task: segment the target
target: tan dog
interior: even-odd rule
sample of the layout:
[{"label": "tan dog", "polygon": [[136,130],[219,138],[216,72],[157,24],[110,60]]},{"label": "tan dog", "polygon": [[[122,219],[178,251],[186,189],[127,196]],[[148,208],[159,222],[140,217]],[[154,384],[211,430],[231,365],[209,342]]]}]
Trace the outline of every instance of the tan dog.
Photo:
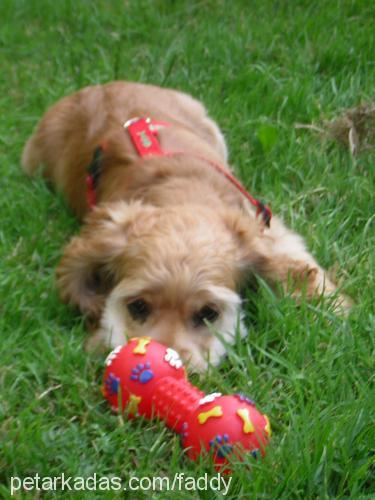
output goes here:
[{"label": "tan dog", "polygon": [[[216,364],[225,350],[215,331],[219,332],[226,341],[232,340],[236,327],[245,332],[239,313],[241,301],[238,291],[256,273],[273,286],[278,282],[298,296],[303,292],[309,297],[332,294],[337,289],[306,249],[301,237],[286,228],[279,219],[273,217],[270,228],[266,227],[244,195],[212,165],[220,165],[229,170],[225,141],[217,125],[208,117],[202,104],[183,93],[148,85],[115,82],[104,85],[91,86],[61,100],[47,111],[24,148],[22,164],[30,175],[42,164],[46,178],[65,195],[70,206],[85,223],[80,233],[68,244],[57,270],[58,285],[63,299],[99,321],[98,327],[88,342],[89,347],[101,344],[114,347],[125,342],[127,332],[132,336],[150,336],[174,348],[198,370],[204,369],[208,360]],[[123,124],[133,117],[146,117],[167,122],[169,126],[159,127],[157,139],[162,150],[177,153],[166,156],[139,156]],[[98,144],[106,144],[100,158],[100,176],[96,188],[97,208],[90,210],[87,201],[87,168]],[[350,302],[342,295],[337,302],[339,308],[347,308]]]}]

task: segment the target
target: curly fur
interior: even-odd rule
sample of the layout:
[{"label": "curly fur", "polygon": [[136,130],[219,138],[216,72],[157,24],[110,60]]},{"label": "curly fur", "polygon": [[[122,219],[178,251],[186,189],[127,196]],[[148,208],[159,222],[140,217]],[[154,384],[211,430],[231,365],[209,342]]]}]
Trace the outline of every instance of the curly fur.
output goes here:
[{"label": "curly fur", "polygon": [[[225,141],[217,125],[208,117],[202,104],[183,93],[142,84],[115,82],[105,85],[88,87],[59,101],[46,112],[25,147],[22,160],[24,168],[30,175],[42,163],[46,178],[59,190],[63,192],[70,206],[84,222],[81,232],[68,243],[57,270],[57,282],[63,300],[79,307],[81,311],[98,320],[98,327],[90,337],[87,346],[107,345],[113,347],[124,342],[128,332],[132,336],[149,335],[174,348],[198,370],[204,369],[208,360],[216,364],[226,349],[212,330],[217,330],[227,342],[231,340],[238,325],[242,335],[245,329],[240,318],[240,288],[255,273],[274,286],[278,283],[298,297],[303,292],[308,298],[336,293],[336,287],[306,249],[302,238],[285,227],[278,217],[273,217],[270,228],[263,227],[246,200],[226,179],[208,165],[202,158],[221,163],[229,169]],[[123,122],[135,116],[145,116],[170,122],[171,126],[160,131],[159,138],[162,148],[169,151],[186,151],[184,156],[139,158],[122,126]],[[86,201],[86,169],[96,145],[104,140],[106,144],[102,165],[102,174],[97,192],[98,206],[91,212]],[[145,321],[139,321],[130,316],[128,304],[139,297],[149,305],[151,312]],[[218,312],[218,319],[212,324],[195,325],[191,318],[208,304]],[[347,309],[351,303],[345,296],[337,296],[337,309]]]}]

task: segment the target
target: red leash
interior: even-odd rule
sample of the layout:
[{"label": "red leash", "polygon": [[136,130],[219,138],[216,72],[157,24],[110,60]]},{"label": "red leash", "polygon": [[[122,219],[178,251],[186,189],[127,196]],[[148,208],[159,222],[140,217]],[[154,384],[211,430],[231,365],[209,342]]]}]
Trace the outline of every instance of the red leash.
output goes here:
[{"label": "red leash", "polygon": [[[195,154],[188,153],[188,155],[194,157],[203,161],[211,165],[215,170],[221,174],[237,188],[252,205],[256,207],[256,216],[262,214],[265,223],[269,228],[271,217],[272,219],[272,213],[269,207],[265,205],[259,200],[253,197],[246,189],[236,177],[229,171],[224,167],[222,165],[202,156]],[[166,152],[164,156],[169,156],[171,157],[181,155],[187,155],[187,153],[180,151],[170,153]]]},{"label": "red leash", "polygon": [[[161,121],[155,121],[148,118],[134,118],[127,121],[124,125],[125,130],[128,132],[134,146],[140,157],[155,156],[165,156],[169,157],[180,156],[191,156],[206,162],[222,175],[238,189],[242,194],[256,209],[256,216],[262,215],[265,225],[269,227],[272,216],[270,208],[251,195],[234,175],[219,163],[211,160],[199,155],[187,153],[182,151],[169,152],[162,150],[157,137],[159,129],[172,126],[169,123]],[[100,146],[95,150],[92,162],[88,168],[87,185],[87,199],[88,203],[91,208],[96,204],[96,198],[95,193],[100,173],[100,157],[105,147]]]}]

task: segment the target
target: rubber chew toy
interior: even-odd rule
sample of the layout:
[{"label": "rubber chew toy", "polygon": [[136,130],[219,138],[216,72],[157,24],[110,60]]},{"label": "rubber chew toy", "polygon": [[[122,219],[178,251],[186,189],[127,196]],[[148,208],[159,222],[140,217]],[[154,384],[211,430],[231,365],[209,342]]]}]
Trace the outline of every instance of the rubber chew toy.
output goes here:
[{"label": "rubber chew toy", "polygon": [[244,451],[251,453],[255,456],[263,455],[271,433],[268,418],[257,410],[253,401],[241,394],[223,396],[219,393],[205,394],[187,381],[185,370],[177,352],[147,337],[131,339],[125,346],[116,348],[107,358],[102,392],[114,411],[123,410],[131,419],[141,414],[147,418],[157,417],[164,420],[167,426],[180,434],[183,447],[187,449],[187,456],[194,461],[203,450],[211,452],[216,467],[226,463],[228,456],[233,454],[237,457],[243,456]]}]

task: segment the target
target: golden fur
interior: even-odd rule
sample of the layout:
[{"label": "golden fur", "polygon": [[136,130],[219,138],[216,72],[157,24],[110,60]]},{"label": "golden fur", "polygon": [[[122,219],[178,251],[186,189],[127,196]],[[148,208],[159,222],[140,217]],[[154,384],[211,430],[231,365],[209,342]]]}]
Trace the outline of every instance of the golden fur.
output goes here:
[{"label": "golden fur", "polygon": [[[124,342],[127,332],[132,336],[149,335],[174,348],[198,370],[204,369],[208,360],[216,364],[225,350],[214,329],[230,342],[237,325],[243,335],[245,330],[239,315],[239,288],[257,273],[273,286],[278,282],[297,297],[303,292],[309,297],[332,294],[337,289],[306,249],[302,239],[284,226],[276,216],[272,219],[270,228],[265,228],[241,193],[203,159],[220,163],[229,169],[225,141],[218,127],[207,115],[201,103],[180,92],[137,83],[115,82],[104,85],[91,86],[61,100],[46,112],[25,147],[22,160],[25,170],[31,174],[42,164],[45,177],[58,189],[63,192],[70,206],[84,222],[81,232],[67,246],[57,270],[57,279],[62,298],[98,321],[97,329],[88,342],[89,348],[101,344],[114,347]],[[167,151],[182,151],[187,154],[171,157],[139,158],[123,126],[124,122],[137,115],[170,122],[171,126],[160,130],[158,136],[162,148]],[[102,162],[102,173],[97,190],[98,206],[90,212],[86,199],[86,170],[96,146],[104,141],[106,146]],[[346,309],[349,305],[348,299],[339,295],[336,307]]]}]

